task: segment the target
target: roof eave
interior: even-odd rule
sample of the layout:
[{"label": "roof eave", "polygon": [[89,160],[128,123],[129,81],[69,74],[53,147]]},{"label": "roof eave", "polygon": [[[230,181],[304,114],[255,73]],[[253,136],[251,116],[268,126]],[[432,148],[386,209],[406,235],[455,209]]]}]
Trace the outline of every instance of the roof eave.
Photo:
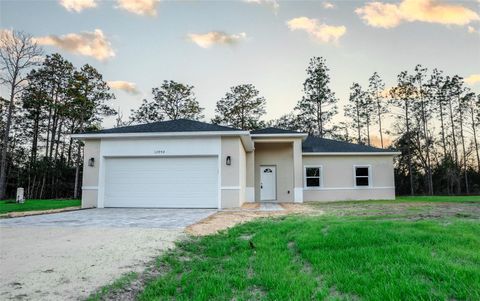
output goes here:
[{"label": "roof eave", "polygon": [[384,152],[302,152],[302,155],[315,156],[315,155],[330,156],[340,156],[345,155],[343,156],[360,155],[386,155],[390,156],[395,155],[400,155],[401,153],[402,152],[395,151],[389,152],[391,151],[386,151]]},{"label": "roof eave", "polygon": [[274,134],[251,134],[251,137],[254,138],[297,138],[302,138],[304,141],[308,135],[307,133],[276,133]]}]

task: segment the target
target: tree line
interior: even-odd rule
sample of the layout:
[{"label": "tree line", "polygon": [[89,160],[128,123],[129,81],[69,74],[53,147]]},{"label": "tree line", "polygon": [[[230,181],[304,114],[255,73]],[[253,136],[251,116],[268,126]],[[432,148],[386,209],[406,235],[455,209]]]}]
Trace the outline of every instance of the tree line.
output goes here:
[{"label": "tree line", "polygon": [[58,54],[43,56],[43,50],[37,46],[30,35],[22,32],[13,31],[9,33],[5,31],[0,38],[0,56],[2,72],[1,79],[3,84],[7,84],[9,88],[9,99],[1,99],[0,109],[2,114],[1,132],[3,137],[1,143],[2,153],[0,171],[0,199],[13,196],[17,187],[23,187],[28,198],[41,198],[78,197],[80,192],[82,164],[82,142],[71,139],[70,134],[98,128],[102,118],[116,113],[111,107],[111,100],[115,99],[103,77],[95,68],[87,64],[78,68]]},{"label": "tree line", "polygon": [[[338,119],[339,99],[331,89],[329,70],[325,58],[313,57],[307,66],[302,97],[291,112],[273,120],[264,121],[266,100],[253,84],[242,84],[231,87],[217,103],[212,123],[248,130],[271,126],[302,131],[322,137],[399,150],[402,154],[395,159],[395,179],[398,194],[459,194],[480,193],[480,163],[477,134],[480,121],[480,97],[466,87],[462,78],[456,75],[450,76],[436,69],[430,71],[418,64],[412,71],[400,71],[393,87],[387,88],[379,74],[375,71],[364,88],[358,83],[352,83],[348,100],[343,109],[343,118]],[[116,127],[134,124],[181,119],[205,120],[204,109],[196,99],[193,86],[166,79],[159,87],[153,87],[151,100],[144,99],[138,109],[132,110],[126,119],[113,109],[115,97],[99,72],[91,65],[75,66],[59,54],[43,55],[43,51],[27,33],[13,31],[0,37],[1,82],[9,91],[9,99],[0,99],[1,164],[0,169],[0,198],[11,197],[17,187],[24,187],[29,198],[78,197],[81,191],[82,143],[70,138],[70,134],[98,129],[104,117],[116,115]],[[378,137],[378,142],[371,140]]]}]

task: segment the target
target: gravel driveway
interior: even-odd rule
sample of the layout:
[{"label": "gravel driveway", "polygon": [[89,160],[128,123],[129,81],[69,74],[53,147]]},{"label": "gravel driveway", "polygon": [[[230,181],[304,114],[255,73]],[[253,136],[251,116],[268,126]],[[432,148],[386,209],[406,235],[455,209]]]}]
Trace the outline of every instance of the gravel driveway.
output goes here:
[{"label": "gravel driveway", "polygon": [[131,271],[143,271],[146,263],[166,249],[172,247],[174,241],[181,238],[185,227],[207,217],[216,212],[215,210],[193,209],[90,209],[78,211],[0,220],[0,299],[41,300],[76,300],[84,298],[97,288],[118,278],[121,274]]}]

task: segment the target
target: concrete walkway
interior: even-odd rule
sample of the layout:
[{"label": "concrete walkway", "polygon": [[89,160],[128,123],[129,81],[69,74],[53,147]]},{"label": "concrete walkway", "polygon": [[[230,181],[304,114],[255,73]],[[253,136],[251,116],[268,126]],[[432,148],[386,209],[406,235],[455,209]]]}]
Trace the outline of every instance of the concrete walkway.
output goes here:
[{"label": "concrete walkway", "polygon": [[285,210],[280,204],[276,203],[260,203],[259,211],[281,211]]}]

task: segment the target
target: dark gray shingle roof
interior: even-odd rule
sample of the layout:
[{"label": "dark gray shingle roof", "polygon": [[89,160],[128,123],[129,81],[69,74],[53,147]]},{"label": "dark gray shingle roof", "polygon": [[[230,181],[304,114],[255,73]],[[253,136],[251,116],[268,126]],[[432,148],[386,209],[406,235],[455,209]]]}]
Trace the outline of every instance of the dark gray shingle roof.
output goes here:
[{"label": "dark gray shingle roof", "polygon": [[242,131],[239,129],[197,121],[184,119],[177,119],[179,120],[162,121],[145,124],[122,127],[108,129],[92,132],[87,133],[90,134],[103,134],[134,133],[141,133],[164,132],[191,132],[214,131]]},{"label": "dark gray shingle roof", "polygon": [[322,138],[315,136],[308,136],[302,144],[302,150],[304,153],[313,152],[369,152],[391,152],[395,150],[384,149],[358,144]]},{"label": "dark gray shingle roof", "polygon": [[292,130],[288,130],[279,128],[271,127],[267,127],[269,128],[265,128],[251,131],[250,133],[253,134],[301,134],[303,133]]}]

